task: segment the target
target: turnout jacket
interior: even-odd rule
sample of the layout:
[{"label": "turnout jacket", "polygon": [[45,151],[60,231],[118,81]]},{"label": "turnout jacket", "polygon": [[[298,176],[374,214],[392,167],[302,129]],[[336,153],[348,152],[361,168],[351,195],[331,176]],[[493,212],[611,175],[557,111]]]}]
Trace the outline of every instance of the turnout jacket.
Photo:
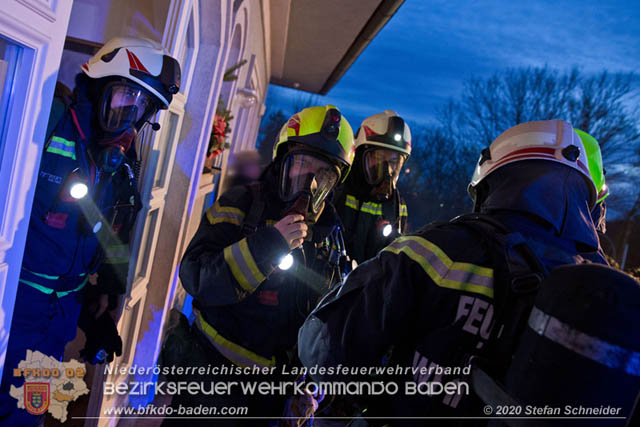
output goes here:
[{"label": "turnout jacket", "polygon": [[[397,366],[415,368],[419,371],[400,374],[392,379],[399,382],[400,392],[388,399],[389,406],[380,410],[379,416],[462,416],[478,403],[470,386],[470,380],[463,372],[447,374],[444,368],[468,367],[470,356],[480,353],[486,344],[493,325],[495,296],[504,292],[506,284],[497,279],[502,275],[488,236],[456,222],[433,226],[428,226],[416,234],[400,237],[369,261],[357,267],[346,279],[342,286],[331,291],[306,320],[299,333],[299,358],[305,366],[339,366],[362,367]],[[552,232],[520,215],[511,213],[500,219],[512,230],[520,233],[543,265],[549,270],[559,265],[580,263],[586,261],[573,242],[556,238]],[[456,389],[454,394],[404,395],[405,383],[458,383],[462,381],[468,383],[469,397],[464,388]],[[358,375],[332,376],[327,374],[314,377],[316,381],[363,380]],[[473,411],[472,416],[484,416]]]},{"label": "turnout jacket", "polygon": [[[354,191],[350,191],[345,185],[336,196],[334,203],[343,225],[346,238],[345,243],[350,257],[361,263],[373,257],[396,237],[406,232],[407,216],[407,206],[396,189],[390,198],[381,202],[370,201],[361,197]],[[378,226],[380,221],[387,221],[394,227],[391,235],[384,237],[382,233],[382,229]]]},{"label": "turnout jacket", "polygon": [[[81,78],[76,93],[78,101],[66,108],[61,98],[54,99],[50,124],[51,129],[42,155],[30,220],[22,267],[20,282],[46,293],[56,292],[59,297],[80,289],[86,284],[88,274],[95,273],[105,258],[111,267],[126,271],[128,264],[128,234],[133,224],[140,204],[135,182],[130,180],[127,171],[122,167],[112,175],[106,175],[97,170],[87,151],[92,140],[91,125],[91,103],[84,95]],[[99,281],[105,292],[122,293],[126,291],[126,273],[122,281],[106,280],[107,274]],[[77,200],[68,195],[72,184],[80,180],[88,186],[89,192],[83,199]],[[125,240],[117,239],[117,233]]]},{"label": "turnout jacket", "polygon": [[267,182],[261,181],[258,193],[265,205],[254,230],[247,230],[245,219],[251,213],[254,200],[250,185],[235,187],[227,191],[203,215],[199,228],[186,250],[180,266],[180,279],[186,291],[194,297],[193,305],[196,311],[195,325],[217,351],[238,366],[272,366],[287,359],[285,353],[295,347],[298,329],[319,298],[332,282],[336,268],[327,261],[328,237],[337,227],[338,219],[332,206],[326,201],[324,210],[316,223],[311,227],[303,248],[291,251],[295,261],[289,270],[283,271],[278,268],[281,258],[290,252],[288,245],[278,230],[272,226],[281,219],[284,207],[276,194],[269,192]]}]

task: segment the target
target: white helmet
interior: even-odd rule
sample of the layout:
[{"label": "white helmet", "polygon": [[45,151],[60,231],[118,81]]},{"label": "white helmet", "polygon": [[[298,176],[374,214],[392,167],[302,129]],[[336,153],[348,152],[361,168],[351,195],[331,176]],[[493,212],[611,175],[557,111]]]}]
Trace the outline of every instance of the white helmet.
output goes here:
[{"label": "white helmet", "polygon": [[505,131],[494,140],[489,147],[484,149],[479,159],[469,186],[468,191],[473,200],[476,201],[476,187],[490,174],[504,165],[525,160],[545,160],[563,164],[580,172],[590,184],[591,200],[591,206],[595,201],[597,191],[588,168],[587,153],[580,137],[574,130],[570,123],[562,120],[550,120],[546,121],[536,121],[519,124]]},{"label": "white helmet", "polygon": [[407,158],[411,153],[411,135],[409,127],[401,117],[391,110],[385,110],[384,112],[370,116],[363,121],[356,135],[356,149],[361,146],[377,146],[406,154]]},{"label": "white helmet", "polygon": [[83,72],[88,76],[94,79],[119,76],[130,80],[146,89],[160,101],[160,108],[168,108],[174,94],[178,92],[180,85],[181,72],[179,63],[172,57],[166,54],[160,45],[147,39],[116,37],[107,42],[97,53],[81,66]]}]

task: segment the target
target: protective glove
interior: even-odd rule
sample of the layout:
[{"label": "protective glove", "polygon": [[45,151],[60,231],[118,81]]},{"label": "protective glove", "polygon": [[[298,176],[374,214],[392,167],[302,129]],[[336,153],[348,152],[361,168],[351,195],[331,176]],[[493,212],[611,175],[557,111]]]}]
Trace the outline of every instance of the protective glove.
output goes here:
[{"label": "protective glove", "polygon": [[80,353],[84,360],[92,364],[108,362],[112,361],[115,355],[120,356],[122,353],[122,341],[118,333],[116,325],[111,313],[114,309],[118,301],[118,295],[109,295],[107,307],[102,304],[104,298],[96,286],[88,286],[84,296],[84,300],[79,319],[78,326],[84,331],[86,338],[85,346]]},{"label": "protective glove", "polygon": [[122,341],[118,333],[115,323],[109,313],[104,312],[101,316],[96,319],[92,317],[89,321],[84,324],[86,330],[81,323],[80,327],[84,330],[86,337],[85,347],[80,352],[81,357],[91,364],[100,364],[113,361],[114,356],[121,356],[122,352]]}]

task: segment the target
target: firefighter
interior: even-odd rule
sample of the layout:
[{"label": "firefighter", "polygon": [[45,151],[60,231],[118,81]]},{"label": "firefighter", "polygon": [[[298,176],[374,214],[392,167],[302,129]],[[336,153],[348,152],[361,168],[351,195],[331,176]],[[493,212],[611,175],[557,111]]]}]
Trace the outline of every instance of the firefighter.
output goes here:
[{"label": "firefighter", "polygon": [[407,207],[397,190],[397,182],[403,166],[411,153],[411,136],[409,127],[401,117],[391,110],[385,110],[384,112],[365,118],[356,134],[356,153],[353,167],[343,186],[336,193],[335,204],[345,229],[347,251],[350,257],[359,263],[375,256],[380,250],[405,231],[407,223]]},{"label": "firefighter", "polygon": [[[398,238],[370,261],[356,268],[340,287],[329,293],[304,323],[299,334],[299,357],[304,365],[374,367],[383,365],[416,368],[418,372],[399,374],[400,393],[369,406],[368,416],[484,416],[477,396],[462,388],[430,395],[405,393],[403,382],[451,384],[468,383],[465,368],[473,356],[481,353],[501,331],[501,340],[515,339],[521,323],[500,314],[511,307],[505,302],[512,285],[532,296],[545,275],[557,265],[582,263],[586,258],[606,264],[598,255],[598,238],[590,214],[597,200],[596,187],[590,173],[584,145],[569,123],[559,120],[522,123],[502,133],[481,155],[469,187],[476,213],[457,218],[448,223],[427,226],[416,234]],[[340,376],[316,375],[315,381],[353,380],[354,374]]]},{"label": "firefighter", "polygon": [[[340,259],[344,253],[337,214],[327,198],[333,189],[348,173],[355,152],[352,129],[336,107],[328,105],[307,108],[292,116],[282,128],[273,151],[273,160],[267,167],[257,183],[232,188],[221,196],[206,212],[198,230],[185,252],[180,268],[180,279],[187,292],[194,297],[193,305],[196,317],[189,331],[192,346],[181,355],[168,356],[180,346],[170,333],[165,346],[165,362],[182,358],[181,364],[190,366],[202,364],[268,368],[295,363],[297,331],[307,315],[333,283],[340,280]],[[172,406],[225,405],[248,406],[248,417],[282,416],[286,396],[258,395],[245,395],[239,390],[232,396],[191,396],[182,394],[173,398]],[[211,376],[211,381],[257,381],[259,376]],[[268,377],[270,381],[278,379],[278,370]],[[197,377],[197,381],[208,381],[207,377]],[[230,424],[242,422],[229,420]]]},{"label": "firefighter", "polygon": [[13,377],[14,370],[30,349],[61,360],[66,344],[75,337],[84,296],[91,295],[84,308],[90,311],[82,325],[87,333],[87,346],[83,352],[85,359],[92,362],[111,359],[122,350],[113,319],[106,317],[116,304],[113,298],[126,291],[126,272],[128,268],[128,236],[140,206],[134,169],[136,157],[133,141],[159,109],[167,109],[180,84],[180,67],[176,60],[151,41],[128,38],[113,38],[82,66],[71,97],[55,96],[51,112],[44,151],[41,159],[4,368],[0,398],[0,421],[9,425],[34,425],[40,420],[17,407],[17,401],[9,395],[10,387],[20,387],[25,378]]}]

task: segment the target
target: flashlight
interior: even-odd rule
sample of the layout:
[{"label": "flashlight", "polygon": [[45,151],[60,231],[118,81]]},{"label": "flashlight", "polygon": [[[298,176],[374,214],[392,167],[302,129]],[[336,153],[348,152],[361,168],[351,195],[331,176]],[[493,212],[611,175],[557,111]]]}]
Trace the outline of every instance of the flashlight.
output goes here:
[{"label": "flashlight", "polygon": [[396,141],[400,141],[402,138],[403,137],[399,134],[395,134],[394,136],[394,140]]},{"label": "flashlight", "polygon": [[72,184],[70,188],[69,193],[71,197],[77,200],[84,198],[88,193],[88,188],[86,184],[82,182],[77,182],[73,184]]},{"label": "flashlight", "polygon": [[285,271],[289,269],[290,269],[294,262],[293,256],[290,253],[281,258],[278,268]]},{"label": "flashlight", "polygon": [[386,238],[387,237],[391,235],[393,231],[393,227],[390,221],[381,218],[377,221],[376,226],[376,232],[381,234],[381,236]]}]

